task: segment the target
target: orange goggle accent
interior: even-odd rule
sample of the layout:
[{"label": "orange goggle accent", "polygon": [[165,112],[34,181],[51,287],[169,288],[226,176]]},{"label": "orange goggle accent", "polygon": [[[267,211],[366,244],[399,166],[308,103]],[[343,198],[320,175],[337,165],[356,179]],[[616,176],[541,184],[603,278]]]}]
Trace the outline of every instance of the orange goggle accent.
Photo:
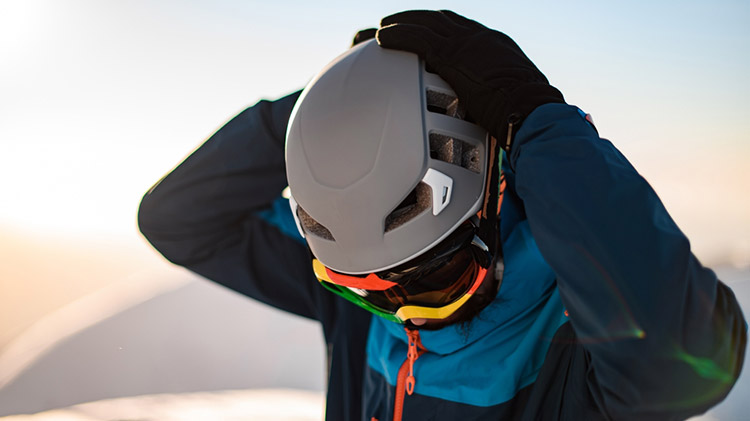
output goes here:
[{"label": "orange goggle accent", "polygon": [[411,318],[443,319],[451,315],[466,302],[483,282],[492,259],[492,255],[476,233],[476,229],[472,223],[466,222],[447,238],[435,247],[411,261],[391,269],[365,275],[352,275],[342,274],[326,267],[316,259],[313,259],[313,266],[316,276],[324,287],[375,314],[389,320],[402,323]]},{"label": "orange goggle accent", "polygon": [[376,291],[383,291],[398,285],[397,283],[381,279],[374,273],[369,273],[365,278],[341,274],[324,267],[326,273],[331,282],[341,286]]}]

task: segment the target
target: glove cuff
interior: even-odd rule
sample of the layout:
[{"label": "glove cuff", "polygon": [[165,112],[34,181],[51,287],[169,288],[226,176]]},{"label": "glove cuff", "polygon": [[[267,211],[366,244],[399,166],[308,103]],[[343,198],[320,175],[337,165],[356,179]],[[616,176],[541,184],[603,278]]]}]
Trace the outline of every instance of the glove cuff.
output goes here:
[{"label": "glove cuff", "polygon": [[514,136],[527,116],[539,106],[549,103],[565,103],[564,97],[560,91],[551,85],[542,83],[532,83],[523,85],[516,89],[510,94],[503,113],[501,114],[502,118],[497,127],[498,137],[504,150],[509,156],[513,142]]}]

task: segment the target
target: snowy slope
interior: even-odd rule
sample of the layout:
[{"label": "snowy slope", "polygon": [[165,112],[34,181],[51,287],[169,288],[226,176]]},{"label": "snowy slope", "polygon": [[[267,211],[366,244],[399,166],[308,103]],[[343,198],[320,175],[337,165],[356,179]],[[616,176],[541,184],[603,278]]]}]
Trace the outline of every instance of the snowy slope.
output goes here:
[{"label": "snowy slope", "polygon": [[[35,326],[42,332],[68,332],[60,337],[50,334],[46,343],[38,338],[20,337],[0,354],[0,421],[41,420],[80,421],[103,420],[296,420],[321,419],[323,411],[324,369],[323,341],[316,323],[274,310],[179,270],[171,275],[183,278],[160,293],[113,314],[105,312],[90,320],[73,317],[64,311]],[[745,369],[738,383],[724,402],[696,420],[743,420],[750,409],[750,377]],[[718,275],[733,288],[747,314],[750,307],[750,270],[724,267],[717,270]],[[78,310],[94,315],[84,300],[66,310],[73,315]],[[121,286],[110,289],[110,294],[122,297]],[[135,287],[150,280],[127,280]],[[95,302],[106,301],[107,292],[96,297]],[[32,416],[1,416],[37,412]],[[85,323],[75,329],[65,324]],[[6,351],[15,348],[12,356]]]}]

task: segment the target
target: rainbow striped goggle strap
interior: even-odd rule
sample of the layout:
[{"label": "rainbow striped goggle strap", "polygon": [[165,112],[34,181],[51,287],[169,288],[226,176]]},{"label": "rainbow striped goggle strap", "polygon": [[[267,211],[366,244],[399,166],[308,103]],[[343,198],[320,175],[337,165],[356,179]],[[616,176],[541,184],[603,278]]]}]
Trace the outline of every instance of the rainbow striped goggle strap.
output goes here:
[{"label": "rainbow striped goggle strap", "polygon": [[317,259],[312,260],[313,270],[318,280],[325,288],[374,314],[394,322],[403,323],[412,318],[445,319],[453,314],[468,301],[484,281],[493,256],[485,244],[477,234],[477,229],[471,221],[466,221],[438,245],[417,257],[396,267],[373,273],[361,275],[343,274],[327,267]]}]

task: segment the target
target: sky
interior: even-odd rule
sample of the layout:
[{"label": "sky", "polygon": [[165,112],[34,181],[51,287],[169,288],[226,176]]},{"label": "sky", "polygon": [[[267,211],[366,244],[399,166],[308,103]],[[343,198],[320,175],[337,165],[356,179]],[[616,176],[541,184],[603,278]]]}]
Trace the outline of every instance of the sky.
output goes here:
[{"label": "sky", "polygon": [[687,233],[698,257],[709,263],[730,263],[742,267],[750,265],[750,167],[744,162],[750,154],[750,4],[746,1],[635,1],[627,2],[569,1],[510,2],[504,1],[427,2],[405,1],[352,2],[262,1],[148,1],[0,0],[0,242],[4,232],[75,239],[105,238],[140,244],[134,217],[142,193],[231,117],[262,98],[274,99],[304,86],[325,64],[346,50],[356,30],[377,25],[381,17],[401,10],[417,8],[449,8],[510,35],[570,102],[592,114],[601,135],[613,141],[653,186],[680,227]]}]

